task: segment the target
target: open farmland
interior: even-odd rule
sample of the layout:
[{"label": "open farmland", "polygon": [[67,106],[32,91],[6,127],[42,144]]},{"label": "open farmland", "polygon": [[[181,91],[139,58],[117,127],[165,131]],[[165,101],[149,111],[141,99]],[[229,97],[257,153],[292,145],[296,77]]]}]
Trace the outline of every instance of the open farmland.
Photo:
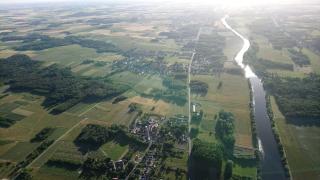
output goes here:
[{"label": "open farmland", "polygon": [[[20,6],[0,4],[0,179],[174,179],[178,180],[187,179],[277,179],[277,173],[284,174],[281,179],[317,179],[319,175],[319,121],[320,114],[319,105],[320,39],[318,5],[283,5],[252,8],[242,7],[235,10],[224,6],[179,2],[162,3],[156,2],[90,2],[79,3],[24,4]],[[265,102],[264,88],[267,95],[271,96],[271,106]],[[268,171],[268,167],[275,167],[273,163],[280,166],[280,171]],[[271,135],[267,142],[260,133]],[[250,68],[254,71],[248,75]],[[272,162],[268,161],[271,155]]]}]

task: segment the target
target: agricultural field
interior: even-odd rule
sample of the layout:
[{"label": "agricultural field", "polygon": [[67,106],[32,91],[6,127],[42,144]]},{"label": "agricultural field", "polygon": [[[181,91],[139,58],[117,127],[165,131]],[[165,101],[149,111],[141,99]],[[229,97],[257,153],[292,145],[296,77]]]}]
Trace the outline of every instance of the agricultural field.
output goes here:
[{"label": "agricultural field", "polygon": [[[41,12],[31,8],[23,8],[17,12],[9,11],[1,15],[0,49],[0,58],[5,59],[17,54],[24,54],[39,63],[39,71],[53,67],[68,70],[76,77],[90,81],[96,80],[106,84],[112,82],[114,88],[120,88],[122,92],[115,96],[105,97],[98,100],[93,98],[85,98],[73,104],[60,113],[53,113],[53,109],[59,105],[47,106],[48,94],[40,94],[33,91],[17,92],[1,90],[0,109],[0,116],[6,121],[1,123],[0,140],[1,178],[14,175],[17,164],[23,164],[24,168],[28,170],[34,179],[77,179],[80,175],[79,168],[85,163],[87,156],[101,158],[110,158],[115,162],[124,158],[136,163],[143,160],[144,149],[135,148],[134,142],[130,142],[126,139],[116,139],[105,142],[97,149],[87,152],[82,150],[82,145],[77,144],[77,140],[85,128],[93,124],[104,127],[111,128],[116,125],[129,131],[134,123],[147,114],[153,114],[163,117],[186,116],[188,112],[185,96],[181,105],[168,97],[181,98],[180,95],[175,95],[173,90],[163,84],[163,80],[168,76],[175,76],[174,68],[178,65],[188,66],[190,55],[183,55],[182,50],[184,43],[158,35],[162,32],[171,30],[170,24],[167,20],[168,15],[161,17],[156,17],[155,9],[148,12],[153,15],[140,21],[136,18],[142,14],[143,10],[139,10],[133,16],[125,12],[119,17],[117,12],[108,11],[108,6],[101,7],[94,10],[83,7],[75,11],[56,6],[52,9],[45,9]],[[170,158],[167,167],[174,168],[176,163],[180,167],[186,176],[187,164],[186,143],[182,149],[183,157]],[[167,97],[162,98],[158,91],[167,92]],[[53,129],[49,134],[45,134],[44,128]],[[156,59],[163,59],[162,64],[157,64]],[[121,8],[128,8],[118,4],[114,9]],[[158,69],[159,66],[167,67],[165,71]],[[39,141],[33,142],[34,137],[41,137]],[[122,100],[117,100],[118,95],[126,98]],[[179,83],[186,84],[185,80],[179,80]],[[143,156],[138,160],[133,160],[139,156]],[[182,96],[186,95],[184,90]],[[51,18],[54,14],[55,18]]]},{"label": "agricultural field", "polygon": [[229,14],[228,23],[249,40],[251,45],[244,55],[244,65],[248,64],[262,81],[268,94],[275,98],[271,100],[275,124],[285,152],[293,179],[316,179],[319,175],[319,166],[317,162],[319,131],[318,124],[293,124],[288,117],[294,115],[313,120],[319,118],[318,86],[320,68],[319,27],[320,20],[317,14],[317,7],[302,6],[305,11],[286,9],[283,14],[276,8],[268,8],[264,10],[236,11],[211,6],[193,5],[184,9],[176,4],[129,3],[111,2],[99,4],[88,2],[82,4],[46,4],[19,6],[0,6],[0,179],[21,179],[30,177],[37,179],[188,179],[196,174],[213,179],[251,179],[260,179],[261,173],[259,166],[261,160],[251,104],[253,90],[243,70],[234,60],[244,42],[223,23],[222,18]]}]

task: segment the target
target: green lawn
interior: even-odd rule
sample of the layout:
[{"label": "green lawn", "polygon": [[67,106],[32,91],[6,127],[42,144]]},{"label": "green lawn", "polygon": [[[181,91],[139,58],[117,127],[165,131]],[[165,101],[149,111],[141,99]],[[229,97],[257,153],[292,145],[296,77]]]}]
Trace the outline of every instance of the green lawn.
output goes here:
[{"label": "green lawn", "polygon": [[111,141],[107,143],[100,147],[100,151],[107,157],[109,157],[113,160],[118,160],[128,151],[129,145],[127,144],[120,144],[114,141]]}]

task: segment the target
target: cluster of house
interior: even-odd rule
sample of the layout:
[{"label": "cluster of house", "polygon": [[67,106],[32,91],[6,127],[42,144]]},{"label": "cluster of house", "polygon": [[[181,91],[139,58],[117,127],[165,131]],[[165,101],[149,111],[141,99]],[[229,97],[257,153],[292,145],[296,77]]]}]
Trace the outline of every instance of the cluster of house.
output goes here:
[{"label": "cluster of house", "polygon": [[159,126],[159,121],[165,120],[164,119],[164,117],[158,118],[160,117],[150,116],[149,116],[146,121],[144,121],[136,120],[136,122],[133,127],[132,126],[131,133],[132,133],[139,136],[142,140],[148,142],[156,139]]},{"label": "cluster of house", "polygon": [[147,180],[150,174],[152,169],[156,167],[156,156],[157,150],[156,149],[152,150],[148,151],[148,152],[144,157],[142,161],[143,165],[144,165],[142,173],[140,179],[143,180]]},{"label": "cluster of house", "polygon": [[199,54],[196,54],[192,63],[192,74],[212,74],[221,73],[223,69],[224,56],[220,55],[213,55],[209,57],[204,57]]},{"label": "cluster of house", "polygon": [[[175,55],[174,53],[166,52],[159,53],[162,55],[155,55],[154,52],[150,54],[150,52],[146,51],[145,54],[141,54],[135,55],[130,54],[125,58],[121,60],[114,61],[112,64],[112,68],[115,70],[119,69],[125,69],[127,70],[141,75],[146,73],[155,74],[165,75],[170,74],[176,72],[187,72],[187,65],[181,64],[177,64],[177,63],[169,65],[163,60],[165,56],[171,55]],[[177,56],[180,57],[179,53]],[[156,60],[151,60],[151,59],[155,59]]]}]

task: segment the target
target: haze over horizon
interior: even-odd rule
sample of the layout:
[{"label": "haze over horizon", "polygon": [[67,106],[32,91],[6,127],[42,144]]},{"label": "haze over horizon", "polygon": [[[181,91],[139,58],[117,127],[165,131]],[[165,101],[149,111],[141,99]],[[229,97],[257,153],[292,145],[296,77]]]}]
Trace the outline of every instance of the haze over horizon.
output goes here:
[{"label": "haze over horizon", "polygon": [[[312,3],[319,2],[316,0],[304,0],[306,1],[300,0],[270,0],[266,1],[262,0],[240,0],[242,1],[234,0],[196,0],[198,1],[192,0],[163,0],[154,0],[151,2],[156,2],[154,3],[160,2],[185,3],[185,2],[190,3],[197,2],[195,3],[210,4],[260,4],[281,3],[308,3]],[[89,2],[85,0],[13,0],[9,1],[0,1],[0,4],[21,4],[28,3],[28,4],[53,2],[58,3],[56,2],[63,3],[75,2],[88,3],[95,3],[99,2],[103,3],[116,2],[146,2],[151,3],[150,1],[142,0],[116,0],[118,1],[110,0],[93,0]]]}]

